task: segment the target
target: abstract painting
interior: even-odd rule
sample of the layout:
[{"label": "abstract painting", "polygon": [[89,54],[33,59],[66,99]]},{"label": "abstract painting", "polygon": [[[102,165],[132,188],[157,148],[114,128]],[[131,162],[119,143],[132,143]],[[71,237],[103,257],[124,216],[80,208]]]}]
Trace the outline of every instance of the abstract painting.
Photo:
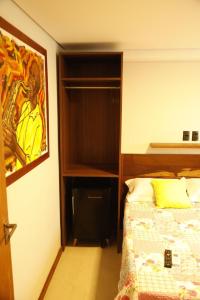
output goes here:
[{"label": "abstract painting", "polygon": [[48,96],[47,73],[47,54],[46,50],[0,16],[0,94],[4,145],[5,163],[5,172],[7,184],[8,185],[27,173],[47,158],[49,157],[48,115]]}]

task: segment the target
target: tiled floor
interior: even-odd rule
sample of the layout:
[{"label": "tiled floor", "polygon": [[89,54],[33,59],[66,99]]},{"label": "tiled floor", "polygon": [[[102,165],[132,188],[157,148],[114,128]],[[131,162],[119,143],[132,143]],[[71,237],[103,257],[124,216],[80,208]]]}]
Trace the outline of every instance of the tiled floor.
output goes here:
[{"label": "tiled floor", "polygon": [[117,293],[117,286],[119,278],[119,273],[121,261],[121,254],[118,254],[115,246],[108,247],[103,249],[99,247],[78,247],[66,247],[62,255],[53,277],[49,286],[48,290],[44,299],[49,300],[113,300]]}]

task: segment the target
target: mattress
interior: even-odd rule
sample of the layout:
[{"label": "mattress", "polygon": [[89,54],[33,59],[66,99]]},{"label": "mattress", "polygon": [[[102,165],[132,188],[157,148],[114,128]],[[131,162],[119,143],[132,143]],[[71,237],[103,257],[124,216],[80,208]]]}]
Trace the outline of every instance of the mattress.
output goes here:
[{"label": "mattress", "polygon": [[[118,287],[119,292],[115,299],[118,300],[141,300],[182,299],[187,300],[192,299],[196,299],[200,300],[200,204],[193,204],[192,208],[182,209],[160,209],[150,202],[126,202],[124,214],[124,231],[123,236],[122,259],[119,284]],[[164,266],[164,253],[166,249],[171,250],[172,256],[172,267],[168,268]]]}]

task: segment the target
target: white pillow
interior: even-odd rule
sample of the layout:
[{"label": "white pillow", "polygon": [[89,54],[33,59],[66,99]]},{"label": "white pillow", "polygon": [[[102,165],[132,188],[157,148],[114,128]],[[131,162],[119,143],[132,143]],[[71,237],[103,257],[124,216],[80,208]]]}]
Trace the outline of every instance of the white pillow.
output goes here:
[{"label": "white pillow", "polygon": [[135,179],[130,179],[125,182],[129,189],[129,191],[126,198],[128,202],[136,201],[147,202],[154,202],[155,200],[154,191],[151,183],[152,179],[153,178],[133,178]]},{"label": "white pillow", "polygon": [[193,203],[200,202],[200,178],[188,178],[190,179],[186,179],[186,185],[188,196],[191,202]]}]

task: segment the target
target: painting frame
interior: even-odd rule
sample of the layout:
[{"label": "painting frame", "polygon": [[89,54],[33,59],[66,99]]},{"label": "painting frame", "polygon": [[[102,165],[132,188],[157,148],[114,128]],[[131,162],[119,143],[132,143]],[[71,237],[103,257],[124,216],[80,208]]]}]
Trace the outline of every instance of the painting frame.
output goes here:
[{"label": "painting frame", "polygon": [[[0,16],[0,33],[2,37],[15,45],[15,49],[20,49],[21,52],[26,53],[26,62],[23,55],[23,60],[21,59],[22,55],[14,62],[20,62],[20,72],[16,73],[12,67],[6,68],[1,72],[2,65],[6,64],[6,56],[1,55],[6,48],[3,49],[5,43],[0,43],[0,101],[2,113],[2,121],[4,122],[3,116],[8,110],[7,106],[3,104],[2,98],[8,99],[3,102],[11,102],[11,99],[15,99],[11,95],[11,85],[6,89],[6,84],[9,85],[8,80],[4,80],[9,68],[9,78],[12,77],[12,82],[16,83],[20,79],[25,86],[26,84],[27,94],[21,92],[20,100],[13,100],[15,115],[11,114],[12,117],[6,119],[12,119],[15,125],[12,129],[12,139],[8,139],[9,135],[6,131],[10,127],[6,127],[4,137],[5,168],[6,184],[8,186],[40,164],[49,157],[49,119],[48,96],[48,81],[47,58],[47,50],[41,46],[30,38],[25,34]],[[31,107],[29,113],[32,114],[31,119],[34,126],[30,127],[31,122],[26,123],[26,130],[22,131],[18,131],[19,123],[22,124],[20,117],[20,112],[22,116],[24,103]],[[32,136],[34,135],[34,145],[33,144],[25,149],[31,148],[31,154],[25,151],[20,144],[19,139],[23,133],[25,131],[27,140],[30,144]],[[19,148],[22,153],[21,160],[18,156],[19,151],[15,150]],[[15,140],[15,146],[11,147],[13,144],[12,140]],[[16,80],[16,74],[20,73],[19,77]],[[19,159],[19,167],[16,166]],[[8,91],[5,97],[5,90]],[[37,151],[33,152],[38,147]],[[34,101],[37,102],[33,105]],[[16,117],[17,113],[19,117]],[[33,129],[34,127],[38,129]]]}]

